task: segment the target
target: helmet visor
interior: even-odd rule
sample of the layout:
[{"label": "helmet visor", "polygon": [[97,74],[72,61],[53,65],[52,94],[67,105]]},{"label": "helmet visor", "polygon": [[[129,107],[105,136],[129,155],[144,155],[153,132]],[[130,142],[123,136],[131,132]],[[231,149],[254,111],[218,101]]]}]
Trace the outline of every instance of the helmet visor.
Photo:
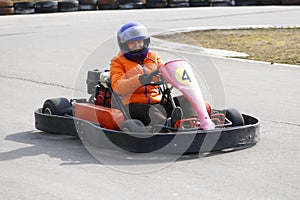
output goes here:
[{"label": "helmet visor", "polygon": [[131,27],[120,33],[119,32],[119,36],[121,43],[126,43],[124,42],[132,41],[141,40],[149,38],[148,32],[146,28],[141,26],[133,26],[135,27]]}]

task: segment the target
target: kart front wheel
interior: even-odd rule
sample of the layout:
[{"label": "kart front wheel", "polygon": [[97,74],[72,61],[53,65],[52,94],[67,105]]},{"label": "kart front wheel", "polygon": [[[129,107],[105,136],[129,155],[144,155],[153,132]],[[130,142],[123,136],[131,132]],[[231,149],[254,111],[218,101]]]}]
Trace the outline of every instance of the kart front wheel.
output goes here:
[{"label": "kart front wheel", "polygon": [[227,119],[228,119],[232,122],[232,126],[241,126],[245,125],[245,122],[243,117],[241,113],[236,109],[232,108],[227,108],[229,109],[224,109],[223,111]]},{"label": "kart front wheel", "polygon": [[64,98],[55,98],[51,99],[47,99],[44,103],[42,110],[42,111],[44,114],[53,115],[63,116],[66,115],[71,115],[71,117],[73,113],[72,110],[72,105],[68,99]]},{"label": "kart front wheel", "polygon": [[121,127],[121,128],[124,132],[131,133],[145,133],[146,131],[146,129],[143,123],[139,120],[134,119],[130,119],[125,121],[124,122]]}]

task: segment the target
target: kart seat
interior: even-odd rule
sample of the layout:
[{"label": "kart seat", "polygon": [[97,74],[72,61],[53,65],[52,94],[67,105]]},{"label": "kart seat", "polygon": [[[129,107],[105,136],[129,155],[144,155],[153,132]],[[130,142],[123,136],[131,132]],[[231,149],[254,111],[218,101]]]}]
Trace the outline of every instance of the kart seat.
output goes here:
[{"label": "kart seat", "polygon": [[128,117],[129,115],[125,109],[123,105],[121,100],[121,96],[117,94],[114,92],[113,91],[111,84],[110,78],[109,77],[105,79],[105,85],[106,85],[108,89],[111,94],[111,98],[113,107],[114,107],[122,111],[125,120],[130,118]]}]

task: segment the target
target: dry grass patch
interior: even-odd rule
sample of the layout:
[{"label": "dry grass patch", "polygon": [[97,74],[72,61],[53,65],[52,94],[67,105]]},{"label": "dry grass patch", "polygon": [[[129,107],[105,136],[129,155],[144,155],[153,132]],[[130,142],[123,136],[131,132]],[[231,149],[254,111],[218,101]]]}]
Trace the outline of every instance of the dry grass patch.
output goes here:
[{"label": "dry grass patch", "polygon": [[195,31],[185,33],[175,34],[164,36],[158,36],[158,38],[173,41],[191,44],[208,48],[228,50],[243,52],[249,55],[246,59],[270,62],[273,63],[280,63],[300,65],[300,28],[264,28],[260,29],[249,29],[227,30],[217,30]]}]

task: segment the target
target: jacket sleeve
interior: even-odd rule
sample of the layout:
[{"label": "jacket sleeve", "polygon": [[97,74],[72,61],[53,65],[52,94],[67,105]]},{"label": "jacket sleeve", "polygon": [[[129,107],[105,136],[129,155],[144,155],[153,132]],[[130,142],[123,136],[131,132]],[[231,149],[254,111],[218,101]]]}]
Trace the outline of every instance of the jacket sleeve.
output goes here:
[{"label": "jacket sleeve", "polygon": [[158,68],[162,67],[164,64],[164,63],[158,54],[156,52],[156,57]]},{"label": "jacket sleeve", "polygon": [[110,73],[110,77],[113,91],[120,95],[124,95],[132,93],[138,88],[142,86],[142,85],[139,80],[139,74],[133,76],[129,78],[127,78],[127,76],[125,72],[125,70],[121,62],[116,58],[113,58],[111,62]]}]

